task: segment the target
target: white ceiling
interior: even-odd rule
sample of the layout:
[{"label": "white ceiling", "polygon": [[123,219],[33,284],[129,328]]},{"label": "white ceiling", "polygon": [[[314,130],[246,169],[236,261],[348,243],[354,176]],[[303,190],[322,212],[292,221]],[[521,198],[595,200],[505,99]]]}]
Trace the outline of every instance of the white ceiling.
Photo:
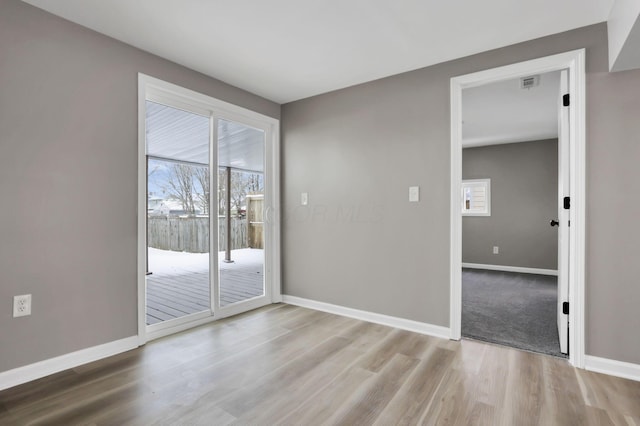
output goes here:
[{"label": "white ceiling", "polygon": [[614,0],[538,0],[534,1],[494,0],[439,1],[417,0],[179,0],[23,0],[28,3],[140,48],[279,103],[284,103],[492,49],[600,22],[606,21]]},{"label": "white ceiling", "polygon": [[462,91],[463,146],[467,147],[540,140],[556,138],[558,134],[558,115],[560,79],[560,71],[539,75],[539,86],[528,89],[520,89],[520,79],[509,80],[467,89]]}]

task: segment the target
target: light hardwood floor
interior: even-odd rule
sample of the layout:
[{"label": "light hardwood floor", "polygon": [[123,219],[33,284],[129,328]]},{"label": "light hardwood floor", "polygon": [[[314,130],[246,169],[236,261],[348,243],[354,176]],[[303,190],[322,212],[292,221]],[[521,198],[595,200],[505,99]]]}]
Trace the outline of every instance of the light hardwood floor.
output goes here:
[{"label": "light hardwood floor", "polygon": [[212,425],[235,424],[265,425],[280,424],[303,425],[328,424],[357,425],[427,424],[482,425],[640,425],[640,383],[575,369],[565,360],[472,341],[454,342],[288,305],[274,305],[149,343],[144,347],[0,392],[0,425],[50,424],[55,425]]}]

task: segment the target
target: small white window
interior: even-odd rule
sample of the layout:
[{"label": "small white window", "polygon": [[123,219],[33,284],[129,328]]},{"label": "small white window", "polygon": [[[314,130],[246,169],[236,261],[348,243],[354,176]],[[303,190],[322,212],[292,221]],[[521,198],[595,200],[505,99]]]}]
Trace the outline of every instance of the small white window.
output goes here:
[{"label": "small white window", "polygon": [[473,180],[462,180],[462,205],[461,207],[463,216],[491,216],[490,179],[475,179]]}]

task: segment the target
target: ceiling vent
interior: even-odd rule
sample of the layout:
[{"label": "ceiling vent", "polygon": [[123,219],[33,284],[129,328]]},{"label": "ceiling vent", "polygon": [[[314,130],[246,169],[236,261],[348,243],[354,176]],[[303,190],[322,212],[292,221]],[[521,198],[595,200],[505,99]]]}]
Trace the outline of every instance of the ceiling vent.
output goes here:
[{"label": "ceiling vent", "polygon": [[530,89],[539,85],[540,77],[539,75],[533,75],[535,76],[530,76],[521,78],[520,81],[520,88],[523,89]]}]

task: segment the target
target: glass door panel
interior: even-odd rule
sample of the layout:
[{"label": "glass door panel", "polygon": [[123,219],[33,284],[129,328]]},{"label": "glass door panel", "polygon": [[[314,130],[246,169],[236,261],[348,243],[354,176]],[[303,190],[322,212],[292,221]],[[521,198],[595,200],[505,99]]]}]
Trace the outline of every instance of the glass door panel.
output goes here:
[{"label": "glass door panel", "polygon": [[243,124],[223,119],[218,119],[218,204],[218,223],[219,305],[224,307],[265,296],[264,264],[265,260],[264,207],[265,134],[263,130],[256,129]]},{"label": "glass door panel", "polygon": [[210,232],[209,228],[210,184],[209,160],[210,118],[147,100],[146,107],[147,188],[147,267],[146,290],[146,325],[158,324],[204,312],[211,313],[210,280]]}]

